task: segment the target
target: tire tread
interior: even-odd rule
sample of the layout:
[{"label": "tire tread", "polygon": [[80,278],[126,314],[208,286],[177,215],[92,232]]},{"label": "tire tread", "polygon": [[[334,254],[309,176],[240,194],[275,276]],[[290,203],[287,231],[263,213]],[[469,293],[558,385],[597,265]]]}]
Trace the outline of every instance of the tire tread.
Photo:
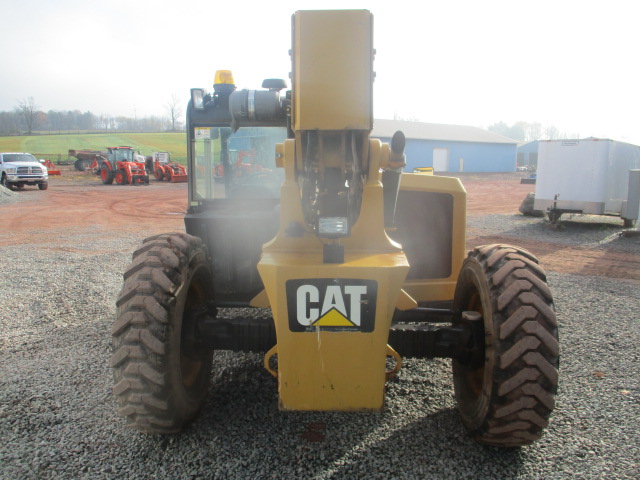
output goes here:
[{"label": "tire tread", "polygon": [[471,431],[475,438],[483,443],[500,446],[515,447],[531,443],[540,437],[554,407],[558,381],[559,351],[558,332],[551,291],[547,284],[546,275],[535,256],[526,250],[507,245],[494,244],[479,247],[470,252],[465,262],[477,262],[484,271],[494,312],[496,361],[493,369],[491,402],[483,423]]},{"label": "tire tread", "polygon": [[114,385],[112,391],[119,404],[118,413],[126,418],[128,426],[147,433],[172,433],[180,430],[188,418],[170,404],[167,350],[165,343],[169,330],[169,311],[175,299],[174,294],[180,286],[181,270],[187,267],[188,260],[195,250],[206,251],[200,239],[183,233],[171,233],[152,236],[143,241],[143,245],[134,252],[131,263],[123,275],[124,281],[123,287],[117,299],[117,317],[112,327],[113,343],[111,363],[114,373]]}]

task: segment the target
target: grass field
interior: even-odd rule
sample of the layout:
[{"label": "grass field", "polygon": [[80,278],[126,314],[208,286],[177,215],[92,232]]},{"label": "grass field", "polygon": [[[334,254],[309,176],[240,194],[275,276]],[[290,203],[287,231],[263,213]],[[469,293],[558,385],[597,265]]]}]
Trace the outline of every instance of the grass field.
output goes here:
[{"label": "grass field", "polygon": [[7,152],[24,152],[55,155],[60,155],[64,161],[68,156],[68,150],[73,149],[77,150],[81,149],[104,150],[108,147],[115,146],[131,146],[145,156],[157,151],[166,151],[170,153],[172,160],[182,164],[186,164],[186,137],[184,133],[146,133],[106,134],[79,134],[59,135],[13,136],[0,137],[0,151]]}]

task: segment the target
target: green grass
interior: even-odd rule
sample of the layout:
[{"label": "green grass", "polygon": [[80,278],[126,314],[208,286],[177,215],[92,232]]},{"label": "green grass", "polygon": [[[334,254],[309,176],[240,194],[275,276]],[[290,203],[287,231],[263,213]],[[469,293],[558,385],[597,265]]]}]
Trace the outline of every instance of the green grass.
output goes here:
[{"label": "green grass", "polygon": [[10,151],[36,153],[59,154],[63,160],[68,157],[68,150],[73,149],[77,150],[81,149],[104,150],[108,147],[117,146],[130,146],[144,155],[149,155],[156,151],[168,151],[171,155],[172,160],[184,164],[186,163],[186,137],[184,133],[148,133],[106,134],[80,134],[58,135],[20,136],[0,137],[0,151]]}]

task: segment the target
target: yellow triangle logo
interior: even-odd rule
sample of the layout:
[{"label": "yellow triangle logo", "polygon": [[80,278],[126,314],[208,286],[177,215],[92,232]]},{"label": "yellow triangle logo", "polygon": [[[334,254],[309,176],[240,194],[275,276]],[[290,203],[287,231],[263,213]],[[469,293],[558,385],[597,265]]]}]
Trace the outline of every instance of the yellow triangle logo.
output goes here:
[{"label": "yellow triangle logo", "polygon": [[319,318],[319,319],[312,323],[312,326],[337,327],[351,327],[356,325],[347,318],[335,308],[333,308],[324,315]]}]

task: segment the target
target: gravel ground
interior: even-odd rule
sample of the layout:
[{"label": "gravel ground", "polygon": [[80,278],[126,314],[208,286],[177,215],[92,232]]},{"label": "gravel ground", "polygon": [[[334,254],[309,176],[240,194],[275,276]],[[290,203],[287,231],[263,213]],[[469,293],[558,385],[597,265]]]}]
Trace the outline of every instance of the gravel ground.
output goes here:
[{"label": "gravel ground", "polygon": [[0,186],[0,204],[9,203],[11,203],[17,201],[17,194],[11,190],[1,185]]},{"label": "gravel ground", "polygon": [[561,223],[557,228],[551,228],[549,222],[545,219],[515,214],[510,215],[502,214],[491,214],[487,215],[469,215],[467,219],[468,237],[475,235],[506,235],[513,238],[512,243],[517,246],[519,238],[533,239],[544,242],[548,242],[561,245],[609,249],[629,253],[640,253],[640,241],[636,238],[626,238],[622,236],[621,231],[622,220],[618,217],[613,217],[577,214],[566,214],[562,216]]},{"label": "gravel ground", "polygon": [[[277,382],[262,369],[259,355],[217,352],[209,397],[200,418],[182,434],[163,437],[144,435],[124,427],[124,420],[115,414],[110,367],[110,327],[115,315],[115,298],[122,284],[121,275],[142,238],[93,228],[64,245],[3,246],[4,267],[0,282],[3,300],[0,304],[0,478],[23,479],[59,478],[256,479],[321,479],[600,478],[636,478],[640,477],[640,322],[640,290],[637,285],[597,278],[550,273],[549,282],[555,296],[562,348],[560,386],[556,409],[544,437],[534,445],[508,451],[479,445],[467,437],[455,410],[449,361],[408,360],[398,377],[388,384],[386,409],[379,414],[315,413],[284,413],[277,410]],[[470,219],[470,226],[481,232],[505,231],[535,236],[536,226],[519,216],[495,215]],[[587,240],[602,244],[602,231]]]}]

